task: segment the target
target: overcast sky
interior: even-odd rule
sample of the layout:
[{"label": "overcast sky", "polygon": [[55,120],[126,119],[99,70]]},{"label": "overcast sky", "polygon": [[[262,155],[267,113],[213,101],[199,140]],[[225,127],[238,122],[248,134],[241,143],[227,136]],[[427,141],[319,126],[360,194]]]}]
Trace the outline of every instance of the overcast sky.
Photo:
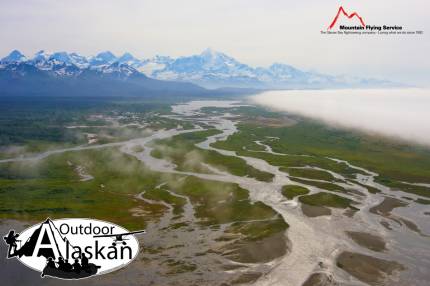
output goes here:
[{"label": "overcast sky", "polygon": [[[49,51],[73,51],[88,55],[109,49],[117,55],[127,51],[142,59],[158,54],[163,55],[180,56],[198,53],[207,47],[224,52],[245,63],[255,66],[267,66],[274,62],[288,63],[302,69],[334,74],[347,74],[383,78],[426,86],[430,86],[430,19],[429,14],[430,4],[429,0],[372,0],[351,1],[323,0],[294,1],[290,0],[170,0],[116,0],[75,0],[71,1],[51,0],[0,0],[0,56],[4,55],[17,48],[29,56],[42,49]],[[360,36],[320,35],[320,30],[325,30],[336,13],[340,4],[348,11],[357,11],[369,25],[402,25],[407,30],[424,30],[424,35],[404,36]]]}]

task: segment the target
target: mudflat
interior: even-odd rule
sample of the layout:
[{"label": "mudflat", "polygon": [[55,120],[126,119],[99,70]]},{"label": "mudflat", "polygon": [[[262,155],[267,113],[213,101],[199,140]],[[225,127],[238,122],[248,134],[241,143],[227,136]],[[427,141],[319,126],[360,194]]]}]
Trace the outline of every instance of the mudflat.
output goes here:
[{"label": "mudflat", "polygon": [[378,258],[362,254],[345,251],[340,254],[337,258],[337,266],[350,274],[359,280],[364,282],[370,285],[393,285],[389,281],[393,282],[395,272],[400,271],[405,269],[405,267],[395,261],[391,261]]},{"label": "mudflat", "polygon": [[[263,239],[254,241],[252,240],[245,242],[241,243],[238,245],[234,244],[230,247],[229,245],[225,251],[226,256],[235,261],[243,263],[263,263],[272,261],[274,259],[284,256],[287,252],[288,249],[284,232],[279,232]],[[234,249],[231,249],[232,246]]]},{"label": "mudflat", "polygon": [[302,285],[303,286],[331,286],[338,285],[336,281],[334,280],[332,276],[330,276],[325,273],[312,273],[308,278]]},{"label": "mudflat", "polygon": [[403,202],[400,200],[393,198],[389,197],[385,197],[384,201],[378,205],[371,208],[370,209],[369,211],[375,214],[380,214],[384,216],[388,216],[394,208],[407,206],[407,203]]},{"label": "mudflat", "polygon": [[365,247],[371,250],[380,252],[386,250],[386,244],[384,240],[380,237],[373,234],[365,233],[366,232],[350,231],[346,231],[346,234],[355,242],[361,246]]},{"label": "mudflat", "polygon": [[331,211],[329,208],[322,206],[313,206],[306,204],[302,204],[301,208],[304,215],[305,215],[308,217],[315,217],[327,215],[331,215]]}]

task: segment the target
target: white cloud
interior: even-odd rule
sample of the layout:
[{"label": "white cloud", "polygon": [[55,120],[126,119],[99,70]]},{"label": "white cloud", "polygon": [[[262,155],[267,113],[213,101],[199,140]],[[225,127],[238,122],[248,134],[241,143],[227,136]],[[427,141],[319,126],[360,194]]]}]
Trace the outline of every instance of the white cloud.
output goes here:
[{"label": "white cloud", "polygon": [[375,132],[387,136],[397,137],[404,140],[416,142],[430,146],[430,91],[423,89],[390,89],[384,90],[306,90],[276,91],[266,92],[252,97],[253,101],[258,104],[320,120],[333,125],[363,130],[369,132]]}]

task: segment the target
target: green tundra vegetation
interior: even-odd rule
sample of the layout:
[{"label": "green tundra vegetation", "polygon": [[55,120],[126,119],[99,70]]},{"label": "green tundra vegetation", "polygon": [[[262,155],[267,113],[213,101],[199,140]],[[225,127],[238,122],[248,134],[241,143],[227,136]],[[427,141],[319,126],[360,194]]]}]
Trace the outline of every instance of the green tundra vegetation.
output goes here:
[{"label": "green tundra vegetation", "polygon": [[337,208],[350,208],[355,210],[358,209],[351,205],[353,201],[347,198],[339,196],[334,194],[324,192],[320,192],[315,194],[310,195],[306,195],[299,197],[299,201],[305,204],[313,206],[323,206]]},{"label": "green tundra vegetation", "polygon": [[290,200],[297,196],[301,195],[305,195],[309,193],[309,190],[306,188],[301,186],[295,185],[286,185],[285,187],[284,185],[281,191],[284,196]]},{"label": "green tundra vegetation", "polygon": [[354,183],[361,186],[365,188],[371,193],[373,194],[380,193],[380,189],[379,191],[377,188],[363,184],[359,182],[355,181],[354,182]]},{"label": "green tundra vegetation", "polygon": [[[259,108],[248,107],[253,111],[247,114],[243,109],[238,109],[237,114],[244,116],[254,115],[255,119],[251,125],[248,120],[244,123],[238,124],[239,131],[231,136],[225,141],[220,141],[213,144],[214,147],[235,151],[242,155],[260,158],[274,165],[286,168],[287,172],[291,172],[291,167],[302,167],[311,166],[318,167],[336,172],[350,179],[354,178],[356,173],[363,173],[362,171],[349,167],[343,163],[338,163],[327,158],[336,158],[346,160],[353,164],[378,173],[380,182],[403,191],[428,197],[430,193],[429,188],[403,184],[402,181],[417,183],[430,183],[430,152],[428,148],[404,143],[381,137],[357,132],[329,127],[313,120],[303,119],[292,116],[290,117],[297,122],[293,125],[278,127],[269,126],[265,125],[264,121],[258,122],[258,116],[275,117],[283,118],[285,114],[263,110],[259,116]],[[242,147],[258,140],[271,147],[274,152],[289,155],[278,155],[261,152],[254,152]]]},{"label": "green tundra vegetation", "polygon": [[430,205],[430,200],[428,200],[419,198],[414,201],[420,204],[429,205]]},{"label": "green tundra vegetation", "polygon": [[247,176],[255,178],[262,181],[271,181],[273,177],[272,174],[258,170],[247,164],[243,159],[231,156],[226,156],[212,150],[206,150],[196,147],[195,144],[202,142],[209,136],[215,135],[221,132],[213,128],[208,130],[186,133],[175,136],[171,138],[154,142],[154,149],[151,154],[154,157],[167,159],[178,165],[178,170],[187,171],[207,173],[212,173],[204,164],[208,164],[213,167],[221,171],[226,171],[234,175],[241,176]]},{"label": "green tundra vegetation", "polygon": [[[40,161],[18,162],[0,164],[0,219],[16,219],[28,221],[38,221],[46,218],[75,217],[90,217],[112,221],[130,229],[144,228],[148,222],[157,220],[167,211],[166,204],[171,205],[175,215],[179,216],[183,214],[184,199],[171,194],[167,190],[189,198],[195,210],[198,221],[203,227],[239,221],[270,220],[276,230],[285,229],[288,225],[281,219],[272,220],[278,214],[269,207],[261,203],[251,203],[247,191],[234,184],[208,181],[192,177],[162,174],[151,171],[133,157],[123,154],[116,148],[103,148],[52,155]],[[260,224],[250,222],[246,227],[229,229],[240,231],[246,239],[248,234],[253,238],[260,238],[273,233],[266,233]],[[92,176],[92,180],[82,181],[76,170],[76,166],[83,166],[88,174]],[[152,202],[137,199],[138,193]],[[144,210],[145,216],[132,216]],[[156,187],[164,183],[164,187]]]},{"label": "green tundra vegetation", "polygon": [[[116,128],[111,121],[101,117],[92,118],[89,116],[95,114],[118,119],[118,124],[126,124],[138,122],[147,123],[147,127],[156,130],[164,128],[174,128],[180,124],[185,129],[193,128],[191,123],[158,116],[160,114],[170,114],[170,105],[166,102],[162,103],[155,100],[137,100],[113,98],[73,98],[42,98],[0,98],[0,159],[41,152],[48,150],[64,148],[86,144],[87,140],[86,133],[97,134],[98,144],[121,141],[142,136],[144,131],[132,125],[120,128]],[[65,128],[72,125],[83,126],[90,126],[87,128]]]},{"label": "green tundra vegetation", "polygon": [[[273,209],[260,202],[250,202],[247,191],[234,184],[209,181],[190,176],[162,174],[152,171],[134,157],[124,154],[114,147],[105,148],[73,151],[53,155],[41,160],[5,163],[0,163],[0,219],[15,219],[32,222],[43,220],[47,217],[55,218],[68,217],[91,217],[114,222],[131,230],[145,228],[150,223],[157,222],[171,210],[174,216],[170,226],[173,230],[184,226],[180,219],[184,215],[187,202],[182,196],[186,196],[192,204],[196,221],[201,228],[218,228],[227,223],[225,231],[235,236],[230,249],[245,254],[249,243],[259,243],[285,230],[289,226]],[[146,131],[132,124],[137,122],[152,130],[176,128],[192,129],[192,123],[159,116],[171,113],[169,104],[104,100],[95,100],[82,103],[72,99],[68,102],[52,100],[40,101],[36,105],[13,102],[1,106],[0,125],[0,158],[9,158],[19,156],[29,156],[33,153],[87,144],[86,133],[96,134],[99,144],[126,140],[147,135]],[[245,160],[198,148],[194,145],[219,131],[211,130],[180,135],[172,139],[156,143],[155,155],[164,147],[162,155],[179,165],[179,169],[211,172],[202,164],[198,168],[193,160],[197,159],[218,169],[240,176],[249,176],[264,181],[271,181],[273,176],[247,165]],[[65,128],[72,125],[89,126],[85,128]],[[286,245],[278,252],[275,256],[283,255]],[[89,120],[91,114],[103,115]],[[135,148],[134,152],[142,152],[142,148]],[[84,175],[78,171],[79,166],[84,170]],[[259,145],[252,143],[252,148],[257,149]],[[283,235],[277,239],[283,242]],[[245,259],[242,254],[237,259]],[[119,125],[131,124],[126,127]]]},{"label": "green tundra vegetation", "polygon": [[300,177],[319,180],[330,181],[335,180],[335,178],[329,173],[325,171],[318,170],[312,169],[307,169],[287,168],[281,167],[280,170],[283,171],[287,172],[290,176],[296,177]]},{"label": "green tundra vegetation", "polygon": [[181,182],[177,183],[173,183],[175,192],[187,196],[195,206],[196,216],[202,219],[201,223],[207,225],[216,225],[240,221],[255,220],[267,220],[272,218],[277,215],[271,208],[260,202],[251,203],[249,199],[248,191],[239,187],[235,184],[213,181],[204,180],[191,176],[186,178]]},{"label": "green tundra vegetation", "polygon": [[382,177],[378,177],[377,179],[376,177],[376,181],[389,187],[394,190],[399,190],[403,191],[426,197],[430,197],[430,188],[429,188],[422,186],[413,185],[407,184]]},{"label": "green tundra vegetation", "polygon": [[[165,207],[161,205],[150,204],[133,198],[137,194],[149,188],[153,188],[162,181],[158,175],[151,172],[136,160],[128,156],[122,155],[116,148],[104,148],[97,150],[88,150],[77,152],[70,152],[50,156],[43,160],[31,162],[21,162],[0,164],[0,217],[24,220],[43,220],[48,216],[52,218],[65,217],[90,217],[104,219],[132,228],[144,227],[148,221],[161,215]],[[82,182],[76,170],[76,166],[83,166],[86,172],[95,178],[94,179]],[[137,208],[143,208],[148,210],[148,216],[141,218],[131,216],[131,210]]]},{"label": "green tundra vegetation", "polygon": [[307,180],[296,178],[291,178],[291,180],[297,182],[305,184],[310,185],[326,190],[337,192],[345,192],[345,189],[342,187],[338,185],[332,183],[316,181]]},{"label": "green tundra vegetation", "polygon": [[[234,184],[205,180],[190,176],[154,172],[132,156],[124,154],[114,146],[52,155],[42,160],[0,164],[0,218],[39,221],[48,217],[91,217],[111,221],[132,230],[146,227],[150,223],[158,221],[169,212],[173,211],[171,229],[182,229],[187,226],[179,219],[186,215],[187,197],[193,207],[196,224],[201,228],[218,230],[224,228],[227,235],[219,239],[225,241],[232,240],[234,257],[239,261],[254,261],[245,254],[250,245],[270,245],[274,243],[271,239],[284,232],[289,226],[272,208],[260,202],[251,202],[247,191]],[[213,147],[234,151],[241,155],[262,159],[288,173],[293,181],[337,193],[321,192],[309,195],[309,189],[294,184],[282,187],[281,193],[288,199],[298,197],[298,201],[306,205],[356,209],[353,200],[340,196],[346,189],[334,183],[340,182],[328,172],[308,167],[317,167],[335,172],[374,193],[379,192],[376,188],[356,182],[356,175],[367,173],[329,158],[338,158],[380,174],[376,181],[389,187],[422,196],[414,201],[421,204],[429,204],[430,188],[402,183],[430,183],[430,151],[424,147],[408,145],[383,138],[329,127],[317,122],[250,106],[244,106],[231,109],[205,108],[206,113],[230,112],[239,115],[238,132],[223,141],[214,142]],[[159,116],[171,113],[169,103],[116,100],[92,100],[81,102],[72,99],[59,101],[53,100],[33,104],[29,101],[18,108],[11,101],[0,105],[0,158],[7,158],[59,148],[88,144],[86,133],[96,134],[100,143],[122,141],[150,134],[132,123],[138,122],[153,130],[175,128],[192,129],[193,123]],[[186,133],[154,142],[152,156],[174,162],[178,170],[213,174],[213,168],[239,176],[248,176],[264,182],[272,182],[273,175],[250,166],[243,159],[200,148],[194,145],[221,132],[215,129]],[[64,128],[71,125],[87,125],[86,130]],[[79,166],[91,177],[87,179],[76,170]],[[262,144],[269,146],[276,154],[270,154]],[[104,115],[90,120],[91,113]],[[132,151],[141,152],[142,148],[137,147]],[[131,124],[119,129],[117,125]],[[114,124],[109,118],[115,118]]]},{"label": "green tundra vegetation", "polygon": [[[265,138],[270,135],[259,136],[254,134],[254,131],[262,129],[239,124],[239,132],[232,135],[225,141],[220,141],[213,143],[212,147],[228,150],[235,151],[240,155],[258,158],[264,160],[273,165],[286,168],[291,167],[300,167],[313,166],[327,169],[346,176],[352,177],[354,174],[363,172],[349,167],[344,163],[339,163],[324,157],[306,156],[302,156],[303,153],[282,155],[260,152],[255,152],[241,147],[244,146],[248,146],[249,142],[243,142],[242,134],[245,132],[251,133],[244,137],[248,137],[248,140],[261,140],[261,138]],[[276,140],[267,140],[266,145],[272,145]],[[276,152],[284,154],[285,152],[278,150]],[[268,134],[270,134],[270,129],[272,128],[264,128],[269,130]]]}]

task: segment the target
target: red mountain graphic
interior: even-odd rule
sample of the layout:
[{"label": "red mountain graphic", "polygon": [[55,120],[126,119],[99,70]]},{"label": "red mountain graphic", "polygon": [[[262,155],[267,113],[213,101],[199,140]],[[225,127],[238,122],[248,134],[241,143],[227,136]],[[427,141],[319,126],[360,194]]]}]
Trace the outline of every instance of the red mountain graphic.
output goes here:
[{"label": "red mountain graphic", "polygon": [[354,18],[352,17],[357,17],[359,20],[362,26],[365,27],[365,24],[362,17],[360,16],[355,12],[351,13],[353,14],[348,14],[343,8],[341,5],[335,17],[331,23],[328,29],[332,29],[336,23],[341,13],[349,19]]}]

